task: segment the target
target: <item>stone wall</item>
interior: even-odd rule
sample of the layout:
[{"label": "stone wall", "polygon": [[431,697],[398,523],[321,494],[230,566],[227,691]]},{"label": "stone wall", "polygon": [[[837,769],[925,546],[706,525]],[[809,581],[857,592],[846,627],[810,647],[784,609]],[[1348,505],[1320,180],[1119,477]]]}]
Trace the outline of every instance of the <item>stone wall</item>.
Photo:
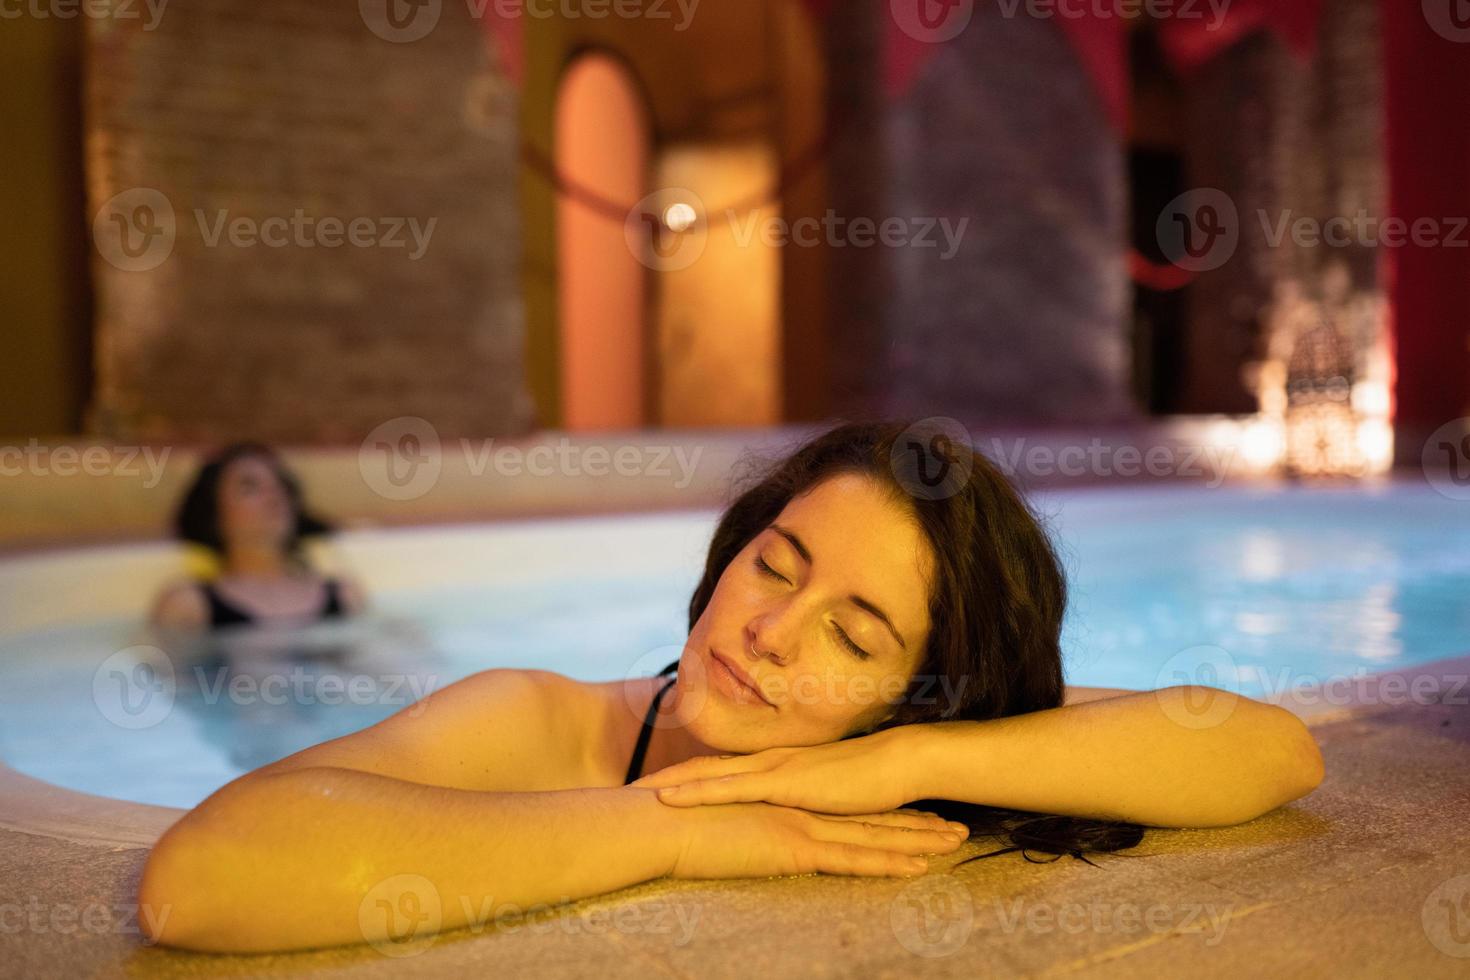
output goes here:
[{"label": "stone wall", "polygon": [[1122,147],[1068,41],[1053,20],[1004,16],[998,5],[980,4],[970,25],[933,58],[906,96],[888,106],[883,117],[889,152],[885,214],[968,222],[952,256],[946,247],[885,250],[889,289],[880,359],[870,365],[886,411],[918,414],[938,413],[981,422],[1037,422],[1115,420],[1132,415],[1127,317],[1128,283],[1124,260],[1126,189]]},{"label": "stone wall", "polygon": [[94,228],[97,293],[97,381],[91,427],[111,437],[210,441],[242,435],[290,443],[353,442],[392,416],[423,415],[444,435],[523,432],[532,421],[524,386],[520,231],[517,205],[516,98],[495,67],[481,28],[462,4],[444,4],[434,28],[416,41],[391,41],[370,29],[356,4],[326,4],[308,0],[196,0],[164,8],[161,19],[94,20],[90,26],[86,91],[88,189]]}]

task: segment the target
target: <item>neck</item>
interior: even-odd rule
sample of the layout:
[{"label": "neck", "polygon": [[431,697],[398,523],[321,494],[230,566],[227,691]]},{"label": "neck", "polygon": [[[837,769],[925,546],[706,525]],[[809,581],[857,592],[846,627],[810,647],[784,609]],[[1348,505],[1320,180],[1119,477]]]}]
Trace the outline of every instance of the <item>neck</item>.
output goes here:
[{"label": "neck", "polygon": [[[660,701],[656,723],[649,740],[641,775],[647,775],[697,756],[721,754],[721,750],[715,748],[694,737],[685,726],[673,723],[680,693],[677,684]],[[669,680],[665,677],[658,677],[652,691],[656,694]]]},{"label": "neck", "polygon": [[226,573],[232,576],[262,578],[274,578],[288,576],[290,569],[290,562],[279,546],[253,544],[236,544],[229,547],[225,556],[224,569]]}]

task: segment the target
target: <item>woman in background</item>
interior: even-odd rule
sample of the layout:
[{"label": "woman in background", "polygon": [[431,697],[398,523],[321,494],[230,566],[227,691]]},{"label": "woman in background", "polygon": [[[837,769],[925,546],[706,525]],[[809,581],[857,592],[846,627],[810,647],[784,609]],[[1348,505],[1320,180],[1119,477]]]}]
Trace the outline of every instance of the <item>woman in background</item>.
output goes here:
[{"label": "woman in background", "polygon": [[195,631],[242,625],[303,626],[322,620],[358,613],[367,605],[361,589],[349,579],[324,577],[312,569],[301,552],[304,538],[329,532],[330,527],[305,511],[299,485],[270,448],[256,443],[237,443],[219,452],[201,468],[175,515],[177,537],[208,549],[219,560],[220,572],[212,581],[188,580],[166,588],[156,602],[150,619],[157,626],[172,630]]}]

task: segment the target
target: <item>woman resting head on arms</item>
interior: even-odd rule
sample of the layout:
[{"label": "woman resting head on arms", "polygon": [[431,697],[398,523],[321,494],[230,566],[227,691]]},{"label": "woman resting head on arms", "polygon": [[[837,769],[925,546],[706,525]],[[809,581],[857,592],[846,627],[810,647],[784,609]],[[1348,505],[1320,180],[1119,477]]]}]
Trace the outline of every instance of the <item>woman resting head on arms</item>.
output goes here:
[{"label": "woman resting head on arms", "polygon": [[327,533],[330,527],[305,511],[299,484],[271,449],[255,443],[238,443],[221,450],[201,467],[175,515],[175,532],[181,540],[206,548],[220,563],[220,574],[211,581],[184,581],[170,586],[160,595],[149,618],[157,626],[182,632],[242,625],[296,626],[362,611],[365,601],[359,586],[347,579],[325,578],[312,570],[300,550],[305,537]]},{"label": "woman resting head on arms", "polygon": [[[1064,687],[1059,644],[1066,584],[1046,534],[1006,479],[981,455],[892,423],[846,423],[812,439],[758,478],[723,513],[690,606],[690,628],[671,688],[666,676],[587,684],[541,670],[491,669],[446,687],[376,726],[304,751],[232,781],[185,816],[154,846],[141,884],[142,919],[154,941],[203,950],[262,951],[403,938],[387,909],[434,906],[439,929],[477,923],[498,910],[578,899],[655,878],[729,878],[812,873],[903,876],[925,871],[924,855],[951,854],[971,829],[1032,852],[1081,854],[1136,844],[1143,826],[1208,827],[1244,822],[1311,791],[1322,778],[1322,761],[1309,731],[1288,711],[1209,688],[1181,687],[1152,692],[1088,691]],[[942,810],[965,821],[954,825],[925,810]]]}]

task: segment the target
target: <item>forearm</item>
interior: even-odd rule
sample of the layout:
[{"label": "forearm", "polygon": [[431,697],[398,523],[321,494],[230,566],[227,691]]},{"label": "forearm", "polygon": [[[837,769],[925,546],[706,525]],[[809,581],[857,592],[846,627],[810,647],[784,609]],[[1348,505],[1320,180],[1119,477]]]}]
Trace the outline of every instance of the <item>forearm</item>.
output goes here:
[{"label": "forearm", "polygon": [[555,903],[605,892],[667,874],[677,858],[673,811],[658,802],[652,790],[628,787],[523,793],[476,792],[423,785],[347,769],[304,768],[269,776],[221,792],[172,827],[151,853],[140,888],[140,918],[152,938],[163,943],[210,951],[267,951],[364,942],[387,923],[373,905],[385,898],[384,910],[399,907],[395,886],[410,887],[409,909],[437,903],[443,929],[476,924],[541,903]]},{"label": "forearm", "polygon": [[[1304,724],[1284,710],[1210,688],[1169,688],[983,722],[949,721],[900,728],[915,779],[914,798],[941,798],[1023,810],[1176,827],[1221,826],[1243,822],[1310,792],[1322,779],[1321,756]],[[1195,713],[1201,698],[1215,699],[1206,714]]]}]

